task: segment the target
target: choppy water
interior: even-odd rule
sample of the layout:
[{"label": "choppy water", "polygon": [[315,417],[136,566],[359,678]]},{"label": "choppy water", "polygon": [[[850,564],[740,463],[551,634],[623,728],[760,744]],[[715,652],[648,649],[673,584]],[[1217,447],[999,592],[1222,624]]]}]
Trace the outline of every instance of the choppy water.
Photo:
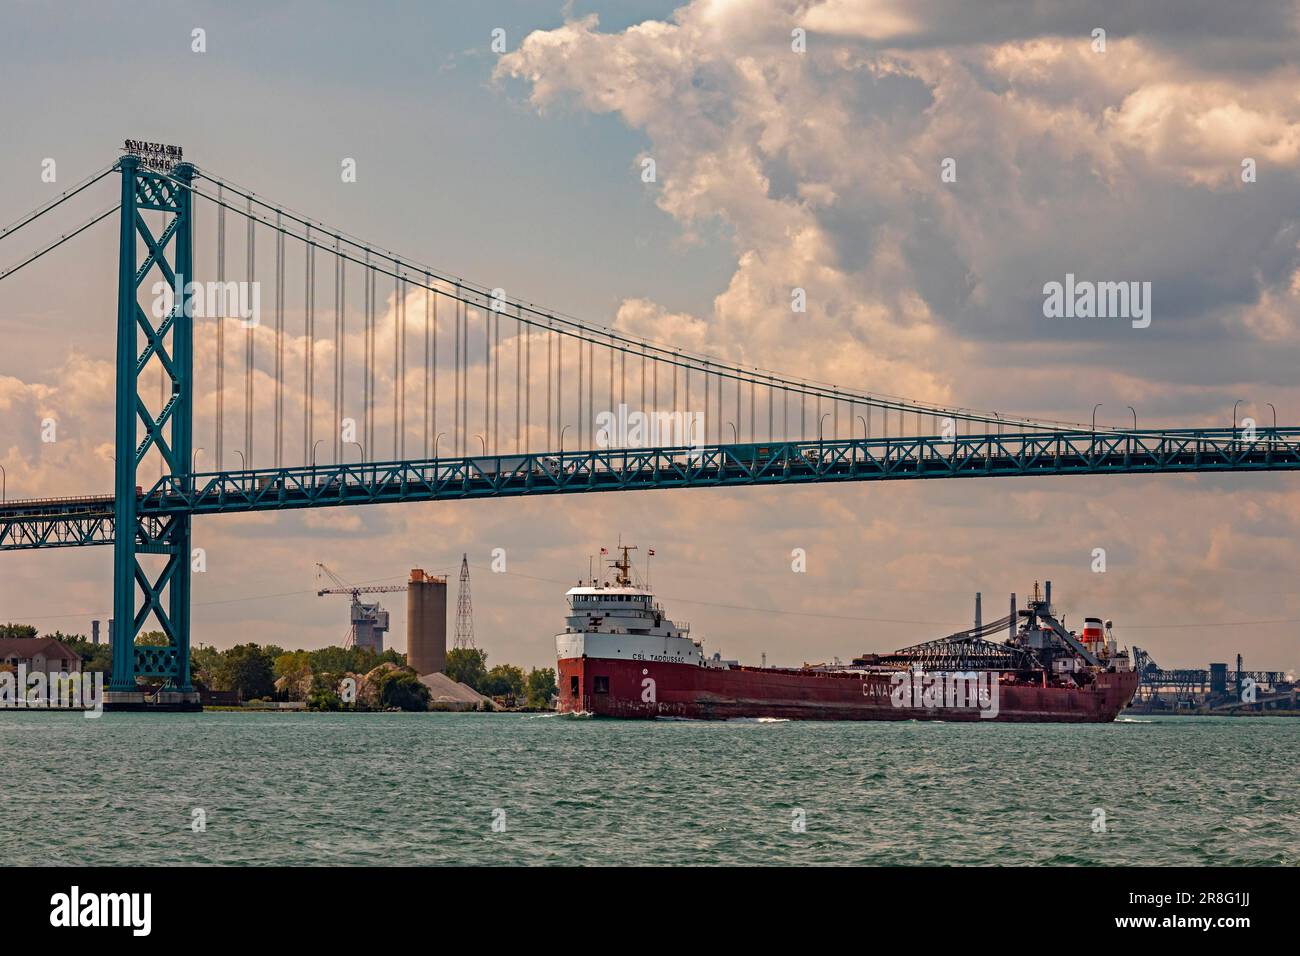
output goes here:
[{"label": "choppy water", "polygon": [[[430,864],[1290,864],[1300,863],[1300,720],[1173,717],[1083,726],[937,723],[621,722],[506,714],[107,714],[95,721],[72,714],[0,712],[0,761],[7,786],[0,804],[0,851],[7,863]],[[1093,832],[1094,808],[1104,809],[1108,833]],[[206,831],[191,830],[194,808],[206,812]],[[807,831],[793,831],[800,810]]]}]

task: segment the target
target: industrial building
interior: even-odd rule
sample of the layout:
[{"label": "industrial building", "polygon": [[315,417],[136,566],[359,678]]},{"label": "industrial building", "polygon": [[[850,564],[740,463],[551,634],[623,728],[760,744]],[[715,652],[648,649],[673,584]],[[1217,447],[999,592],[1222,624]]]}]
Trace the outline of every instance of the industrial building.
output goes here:
[{"label": "industrial building", "polygon": [[1146,650],[1134,646],[1134,665],[1142,677],[1132,709],[1143,712],[1170,710],[1210,713],[1237,713],[1252,712],[1295,713],[1297,709],[1297,685],[1293,675],[1277,671],[1251,671],[1244,669],[1242,655],[1236,655],[1236,670],[1230,670],[1226,662],[1210,662],[1208,669],[1162,669]]}]

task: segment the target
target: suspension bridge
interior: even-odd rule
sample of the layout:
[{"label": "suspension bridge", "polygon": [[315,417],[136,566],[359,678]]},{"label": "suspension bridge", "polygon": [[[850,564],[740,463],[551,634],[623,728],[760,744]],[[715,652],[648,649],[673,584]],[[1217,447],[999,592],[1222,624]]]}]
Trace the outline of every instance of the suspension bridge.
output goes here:
[{"label": "suspension bridge", "polygon": [[[1300,468],[1300,428],[1236,423],[1230,428],[1117,429],[928,403],[827,384],[697,353],[564,315],[429,267],[289,209],[178,158],[179,151],[128,146],[127,154],[0,231],[2,242],[116,173],[121,181],[117,201],[0,273],[0,282],[116,214],[119,228],[113,493],[65,498],[6,496],[0,503],[0,551],[113,545],[115,634],[110,704],[143,704],[136,678],[160,682],[176,700],[192,700],[189,666],[192,520],[195,515],[454,499],[657,489],[968,477],[1292,470]],[[136,645],[135,637],[151,625],[166,636],[166,646]],[[212,398],[197,406],[196,365]],[[213,236],[196,247],[196,224],[211,221]]]}]

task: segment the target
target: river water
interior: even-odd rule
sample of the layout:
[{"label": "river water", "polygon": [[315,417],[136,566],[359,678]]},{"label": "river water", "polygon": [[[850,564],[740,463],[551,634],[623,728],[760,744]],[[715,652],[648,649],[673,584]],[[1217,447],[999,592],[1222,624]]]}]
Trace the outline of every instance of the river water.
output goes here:
[{"label": "river water", "polygon": [[608,721],[547,715],[212,713],[186,715],[27,713],[0,713],[0,761],[8,787],[0,806],[0,848],[9,864],[634,864],[1091,864],[1296,865],[1300,860],[1300,720],[1284,718],[1143,717],[1102,725],[891,723]]}]

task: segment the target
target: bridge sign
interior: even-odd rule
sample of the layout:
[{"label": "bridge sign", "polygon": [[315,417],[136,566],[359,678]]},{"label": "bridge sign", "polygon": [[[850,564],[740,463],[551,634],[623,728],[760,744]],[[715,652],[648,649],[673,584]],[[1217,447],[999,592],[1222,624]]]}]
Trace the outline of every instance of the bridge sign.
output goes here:
[{"label": "bridge sign", "polygon": [[124,152],[139,159],[141,167],[165,173],[171,172],[175,165],[183,161],[183,147],[128,139],[124,143]]}]

